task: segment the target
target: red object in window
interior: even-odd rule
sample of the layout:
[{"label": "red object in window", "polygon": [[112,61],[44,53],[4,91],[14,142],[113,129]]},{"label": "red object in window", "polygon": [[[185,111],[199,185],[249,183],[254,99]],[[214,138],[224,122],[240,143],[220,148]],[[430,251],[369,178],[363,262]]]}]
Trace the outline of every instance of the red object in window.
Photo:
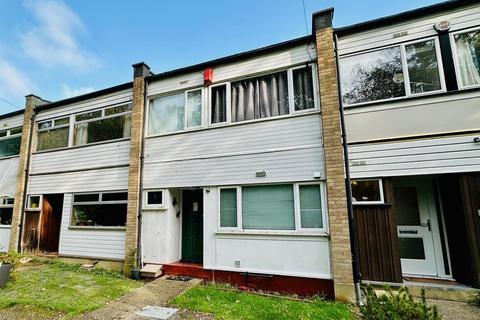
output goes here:
[{"label": "red object in window", "polygon": [[212,68],[208,68],[204,70],[204,85],[209,85],[213,83],[213,70]]}]

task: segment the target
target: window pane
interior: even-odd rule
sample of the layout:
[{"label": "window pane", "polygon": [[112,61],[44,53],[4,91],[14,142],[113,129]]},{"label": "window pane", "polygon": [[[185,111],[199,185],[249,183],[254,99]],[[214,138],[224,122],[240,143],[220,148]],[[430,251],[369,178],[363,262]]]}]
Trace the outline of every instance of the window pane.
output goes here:
[{"label": "window pane", "polygon": [[79,145],[110,140],[129,137],[131,128],[131,114],[121,116],[94,121],[76,124],[75,126],[74,139],[75,145]]},{"label": "window pane", "polygon": [[184,129],[184,120],[185,98],[184,93],[174,95],[166,96],[151,100],[149,106],[149,134],[155,134],[179,131]]},{"label": "window pane", "polygon": [[0,131],[0,137],[4,137],[7,136],[7,131],[9,130],[2,130],[4,131]]},{"label": "window pane", "polygon": [[70,120],[69,117],[64,118],[58,119],[54,121],[55,126],[57,126],[69,124]]},{"label": "window pane", "polygon": [[68,145],[69,131],[69,127],[63,127],[65,128],[53,129],[47,131],[43,131],[38,133],[38,140],[37,149],[38,151],[51,149],[63,147],[67,147]]},{"label": "window pane", "polygon": [[420,219],[420,214],[416,187],[404,186],[405,187],[395,186],[394,189],[394,202],[397,225],[404,226],[418,226],[421,224]]},{"label": "window pane", "polygon": [[102,115],[102,111],[100,110],[96,110],[98,111],[94,111],[82,114],[76,116],[76,121],[80,121],[92,119],[101,117]]},{"label": "window pane", "polygon": [[299,185],[300,201],[301,223],[302,228],[323,228],[321,195],[320,190],[320,185]]},{"label": "window pane", "polygon": [[44,122],[38,123],[38,128],[39,130],[44,129],[50,128],[53,127],[53,121],[48,121]]},{"label": "window pane", "polygon": [[287,71],[265,76],[233,82],[231,84],[231,107],[232,121],[235,122],[283,115],[289,113]]},{"label": "window pane", "polygon": [[128,105],[124,105],[113,107],[106,109],[105,110],[105,116],[113,115],[114,114],[123,113],[129,111],[131,111],[131,104],[126,104]]},{"label": "window pane", "polygon": [[405,259],[414,259],[425,260],[425,254],[423,240],[422,238],[399,238],[399,250],[400,258]]},{"label": "window pane", "polygon": [[474,31],[461,34],[454,35],[458,61],[458,66],[460,73],[460,78],[462,86],[480,85],[480,31]]},{"label": "window pane", "polygon": [[28,201],[27,207],[31,209],[38,209],[40,205],[40,196],[29,196]]},{"label": "window pane", "polygon": [[295,230],[293,185],[275,185],[273,186],[260,186],[246,187],[242,188],[242,205],[243,229],[284,230]]},{"label": "window pane", "polygon": [[187,127],[196,127],[201,126],[202,122],[202,90],[197,90],[193,91],[187,93]]},{"label": "window pane", "polygon": [[211,123],[219,123],[226,122],[226,85],[221,86],[211,87]]},{"label": "window pane", "polygon": [[99,194],[78,194],[74,195],[74,202],[95,202],[99,201]]},{"label": "window pane", "polygon": [[385,49],[343,58],[340,61],[340,72],[342,96],[345,104],[351,104],[379,100],[405,96],[404,80],[400,47],[393,47]]},{"label": "window pane", "polygon": [[220,194],[220,227],[237,227],[237,189],[221,189]]},{"label": "window pane", "polygon": [[13,205],[14,203],[14,198],[6,198],[5,200],[5,204],[8,205]]},{"label": "window pane", "polygon": [[103,193],[102,196],[102,201],[126,201],[128,198],[128,193],[126,192],[118,192],[114,193]]},{"label": "window pane", "polygon": [[73,214],[71,224],[73,226],[100,226],[123,227],[126,225],[127,204],[100,204],[96,205],[73,205]]},{"label": "window pane", "polygon": [[294,103],[295,111],[310,109],[314,108],[314,96],[313,89],[312,70],[311,66],[299,69],[294,69],[293,72],[294,96]]},{"label": "window pane", "polygon": [[381,192],[378,180],[352,180],[352,185],[351,183],[353,200],[354,202],[371,201],[381,201]]},{"label": "window pane", "polygon": [[18,128],[14,128],[10,129],[10,135],[14,135],[23,133],[22,132],[22,129],[24,128],[21,127],[16,127]]},{"label": "window pane", "polygon": [[0,208],[0,225],[11,225],[12,221],[12,218],[13,208]]},{"label": "window pane", "polygon": [[9,156],[18,155],[20,150],[21,138],[21,136],[15,136],[15,137],[3,139],[4,140],[0,140],[0,157],[5,157]]},{"label": "window pane", "polygon": [[160,204],[160,205],[163,204],[163,192],[161,191],[150,191],[148,192],[147,193],[147,204],[151,205]]},{"label": "window pane", "polygon": [[405,47],[406,53],[410,87],[412,94],[440,90],[441,88],[437,59],[434,40],[429,40],[429,41],[408,45]]}]

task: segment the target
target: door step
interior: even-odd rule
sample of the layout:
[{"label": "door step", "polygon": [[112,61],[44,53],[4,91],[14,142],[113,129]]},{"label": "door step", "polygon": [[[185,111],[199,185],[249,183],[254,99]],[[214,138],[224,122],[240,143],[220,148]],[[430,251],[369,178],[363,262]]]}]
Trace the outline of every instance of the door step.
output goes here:
[{"label": "door step", "polygon": [[142,277],[153,278],[157,278],[161,276],[162,274],[163,265],[150,264],[146,264],[140,271]]}]

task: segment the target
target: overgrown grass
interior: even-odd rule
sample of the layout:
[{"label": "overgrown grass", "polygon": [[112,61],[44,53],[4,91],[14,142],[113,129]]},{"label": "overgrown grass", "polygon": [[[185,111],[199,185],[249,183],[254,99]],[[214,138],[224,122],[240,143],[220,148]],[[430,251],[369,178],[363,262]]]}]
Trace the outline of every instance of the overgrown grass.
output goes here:
[{"label": "overgrown grass", "polygon": [[282,297],[257,295],[253,293],[242,292],[216,285],[197,286],[191,289],[184,294],[176,297],[170,302],[175,306],[212,314],[218,319],[222,319],[226,320],[233,319],[263,319],[268,320],[297,319],[301,319],[305,320],[312,319],[324,320],[329,319],[355,319],[348,305],[334,302],[328,302],[318,298],[311,301],[304,301],[294,300]]},{"label": "overgrown grass", "polygon": [[99,308],[109,301],[113,300],[138,287],[142,284],[126,278],[119,273],[101,269],[87,270],[81,269],[79,265],[74,265],[55,262],[51,262],[18,271],[16,281],[8,284],[6,288],[0,290],[0,309],[10,308],[14,306],[40,309],[44,311],[62,313],[68,317]]}]

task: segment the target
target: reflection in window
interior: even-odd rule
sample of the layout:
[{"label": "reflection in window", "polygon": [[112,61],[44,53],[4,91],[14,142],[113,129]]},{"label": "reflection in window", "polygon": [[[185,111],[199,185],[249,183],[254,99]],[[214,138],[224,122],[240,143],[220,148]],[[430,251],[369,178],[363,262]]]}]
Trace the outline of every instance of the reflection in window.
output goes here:
[{"label": "reflection in window", "polygon": [[232,188],[230,189],[220,189],[220,227],[237,227],[237,188]]},{"label": "reflection in window", "polygon": [[312,66],[292,70],[293,78],[294,102],[294,110],[297,111],[302,110],[311,109],[315,107],[314,100],[314,95],[312,73]]},{"label": "reflection in window", "polygon": [[125,227],[126,223],[127,209],[127,192],[114,192],[112,193],[90,194],[78,194],[74,195],[73,209],[72,213],[71,226],[100,227]]},{"label": "reflection in window", "polygon": [[480,85],[480,31],[475,31],[459,34],[454,35],[457,56],[457,60],[461,85],[461,86],[465,87],[469,86]]},{"label": "reflection in window", "polygon": [[300,208],[301,226],[303,228],[323,228],[322,211],[321,189],[319,184],[313,184],[311,185],[299,185]]},{"label": "reflection in window", "polygon": [[159,134],[180,131],[184,129],[185,107],[185,96],[183,92],[179,94],[169,95],[150,100],[149,109],[149,134]]},{"label": "reflection in window", "polygon": [[76,145],[80,145],[116,139],[125,138],[130,136],[131,126],[131,114],[127,114],[121,116],[113,117],[97,120],[78,123],[75,124],[74,141]]},{"label": "reflection in window", "polygon": [[340,73],[343,102],[346,104],[352,104],[386,99],[404,96],[405,92],[401,53],[400,46],[390,48],[342,58],[340,61]]},{"label": "reflection in window", "polygon": [[234,122],[272,117],[287,114],[289,113],[287,71],[259,77],[237,81],[231,83],[231,112],[232,122]]},{"label": "reflection in window", "polygon": [[52,149],[66,147],[68,146],[69,134],[69,119],[67,116],[66,118],[44,121],[37,124],[38,132],[37,151],[47,150]]},{"label": "reflection in window", "polygon": [[187,92],[187,127],[190,128],[194,127],[198,127],[202,125],[202,90],[196,90],[194,91]]},{"label": "reflection in window", "polygon": [[381,188],[380,180],[376,179],[371,180],[352,180],[351,185],[352,190],[353,202],[357,203],[366,202],[378,202],[382,201],[382,197],[383,191]]},{"label": "reflection in window", "polygon": [[441,89],[440,78],[438,67],[435,45],[434,39],[429,41],[406,45],[405,49],[406,53],[410,88],[412,94],[427,92],[432,91],[436,91]]}]

